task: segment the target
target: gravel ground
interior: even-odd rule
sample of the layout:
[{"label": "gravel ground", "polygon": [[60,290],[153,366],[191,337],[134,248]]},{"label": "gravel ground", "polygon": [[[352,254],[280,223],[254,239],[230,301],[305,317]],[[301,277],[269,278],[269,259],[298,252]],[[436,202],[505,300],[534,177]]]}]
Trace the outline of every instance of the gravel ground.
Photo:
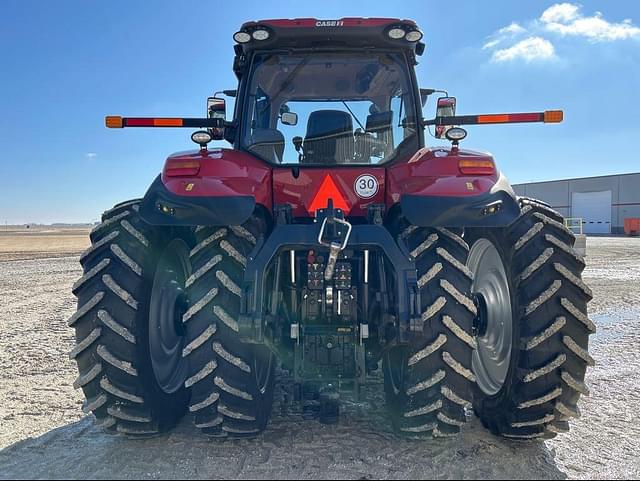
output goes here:
[{"label": "gravel ground", "polygon": [[0,478],[257,478],[270,479],[341,478],[358,479],[381,478],[490,478],[513,479],[542,478],[639,478],[640,472],[640,429],[637,422],[640,405],[640,357],[637,353],[640,336],[640,238],[589,238],[586,279],[596,294],[590,312],[599,329],[590,349],[599,364],[587,374],[592,396],[581,401],[582,418],[572,422],[572,431],[553,440],[517,443],[493,437],[473,418],[457,439],[445,441],[407,441],[394,437],[385,415],[380,382],[366,388],[367,402],[361,405],[347,403],[339,426],[323,426],[316,422],[305,421],[295,412],[284,415],[278,405],[268,429],[258,440],[216,443],[200,436],[187,420],[171,433],[143,441],[107,436],[93,426],[91,418],[81,416],[81,394],[71,388],[78,371],[66,355],[73,345],[73,334],[65,323],[76,307],[69,288],[80,273],[77,257],[0,261],[0,431]]}]

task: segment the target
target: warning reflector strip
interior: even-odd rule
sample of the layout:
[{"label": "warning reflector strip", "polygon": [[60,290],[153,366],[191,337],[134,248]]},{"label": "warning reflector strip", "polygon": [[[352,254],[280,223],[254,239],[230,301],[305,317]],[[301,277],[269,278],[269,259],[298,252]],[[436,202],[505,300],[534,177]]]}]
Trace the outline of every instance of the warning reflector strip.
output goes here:
[{"label": "warning reflector strip", "polygon": [[550,123],[558,123],[563,121],[563,110],[552,110],[543,112],[517,113],[488,114],[440,117],[424,122],[428,125],[442,125],[446,126],[457,125],[494,124],[519,123],[539,122]]},{"label": "warning reflector strip", "polygon": [[220,128],[224,126],[224,120],[217,118],[178,118],[134,117],[106,116],[105,121],[106,127],[111,128],[140,127],[175,127],[198,128]]}]

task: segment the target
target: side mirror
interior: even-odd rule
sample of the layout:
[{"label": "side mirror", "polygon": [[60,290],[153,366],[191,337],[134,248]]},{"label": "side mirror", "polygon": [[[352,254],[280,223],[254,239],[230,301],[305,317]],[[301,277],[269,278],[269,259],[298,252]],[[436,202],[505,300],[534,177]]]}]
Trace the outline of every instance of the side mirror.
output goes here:
[{"label": "side mirror", "polygon": [[281,115],[281,121],[284,125],[293,126],[297,125],[298,121],[298,116],[296,113],[288,112],[283,112]]},{"label": "side mirror", "polygon": [[[456,103],[457,101],[455,97],[440,97],[437,102],[437,106],[436,117],[451,117],[455,116],[456,108]],[[437,139],[445,138],[447,131],[454,126],[437,125],[435,128],[435,135]]]},{"label": "side mirror", "polygon": [[[209,97],[207,100],[207,114],[208,118],[226,120],[226,107],[225,100],[220,98],[214,97]],[[211,128],[210,131],[212,135],[212,140],[224,140],[224,128]]]}]

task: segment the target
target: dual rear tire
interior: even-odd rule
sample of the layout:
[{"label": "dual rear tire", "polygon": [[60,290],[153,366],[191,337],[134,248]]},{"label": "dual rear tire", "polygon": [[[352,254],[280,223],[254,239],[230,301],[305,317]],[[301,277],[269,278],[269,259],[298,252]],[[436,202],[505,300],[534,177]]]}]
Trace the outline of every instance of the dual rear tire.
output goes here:
[{"label": "dual rear tire", "polygon": [[137,436],[148,436],[169,430],[190,410],[197,425],[205,434],[220,437],[252,436],[264,430],[271,411],[275,372],[275,358],[266,348],[244,345],[237,336],[237,320],[240,309],[240,285],[247,257],[254,245],[262,227],[258,221],[250,221],[246,227],[199,228],[194,235],[191,229],[157,229],[145,223],[138,214],[139,200],[118,205],[104,214],[102,221],[91,233],[92,245],[81,257],[84,274],[72,287],[78,299],[78,309],[68,322],[76,331],[76,344],[69,356],[78,363],[79,375],[73,386],[83,389],[86,399],[82,411],[94,414],[98,424],[108,432]]},{"label": "dual rear tire", "polygon": [[[92,246],[80,256],[84,274],[73,286],[73,293],[78,297],[78,309],[68,322],[76,330],[76,345],[69,354],[77,362],[79,374],[74,383],[75,388],[82,389],[86,398],[82,408],[85,413],[94,415],[99,425],[109,432],[138,436],[152,435],[169,429],[181,418],[186,410],[189,394],[175,377],[185,370],[175,353],[181,340],[173,334],[173,324],[163,330],[161,324],[166,328],[175,312],[177,298],[179,294],[178,284],[188,273],[175,262],[173,235],[164,236],[143,222],[137,214],[139,201],[131,201],[117,206],[104,215],[101,223],[91,233]],[[174,277],[174,290],[158,291],[157,276]],[[157,317],[158,311],[165,314],[163,321]],[[165,272],[160,272],[165,261]]]},{"label": "dual rear tire", "polygon": [[252,437],[264,430],[271,413],[274,391],[276,359],[271,351],[263,346],[245,344],[238,337],[238,317],[240,313],[241,287],[247,259],[264,227],[258,219],[252,219],[243,226],[223,227],[201,227],[196,230],[197,243],[190,253],[193,273],[187,281],[187,288],[191,304],[183,319],[186,336],[186,345],[182,354],[188,361],[190,372],[185,384],[192,392],[189,410],[193,414],[196,425],[204,434],[215,437]]},{"label": "dual rear tire", "polygon": [[[384,361],[387,398],[395,427],[402,433],[436,436],[454,434],[465,421],[464,408],[471,406],[486,428],[495,434],[515,439],[551,438],[570,429],[568,421],[581,415],[577,404],[581,395],[588,395],[589,390],[585,383],[585,370],[595,362],[588,352],[588,336],[595,332],[595,325],[587,318],[587,304],[593,295],[581,279],[584,261],[573,248],[575,237],[564,225],[562,217],[543,203],[522,198],[520,216],[510,227],[502,229],[465,229],[464,237],[445,229],[426,229],[404,224],[395,230],[400,242],[406,242],[416,261],[424,322],[423,342],[390,351]],[[446,362],[445,353],[449,353],[456,363]]]}]

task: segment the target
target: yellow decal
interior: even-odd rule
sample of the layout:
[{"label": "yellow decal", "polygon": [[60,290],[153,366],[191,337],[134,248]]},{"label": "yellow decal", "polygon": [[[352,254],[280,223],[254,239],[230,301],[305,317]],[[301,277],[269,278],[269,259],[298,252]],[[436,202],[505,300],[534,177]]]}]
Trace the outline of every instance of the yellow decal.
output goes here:
[{"label": "yellow decal", "polygon": [[466,182],[466,186],[468,190],[472,191],[474,190],[474,186],[472,182]]},{"label": "yellow decal", "polygon": [[185,190],[189,192],[193,190],[194,186],[194,183],[188,183],[187,185],[186,183]]}]

